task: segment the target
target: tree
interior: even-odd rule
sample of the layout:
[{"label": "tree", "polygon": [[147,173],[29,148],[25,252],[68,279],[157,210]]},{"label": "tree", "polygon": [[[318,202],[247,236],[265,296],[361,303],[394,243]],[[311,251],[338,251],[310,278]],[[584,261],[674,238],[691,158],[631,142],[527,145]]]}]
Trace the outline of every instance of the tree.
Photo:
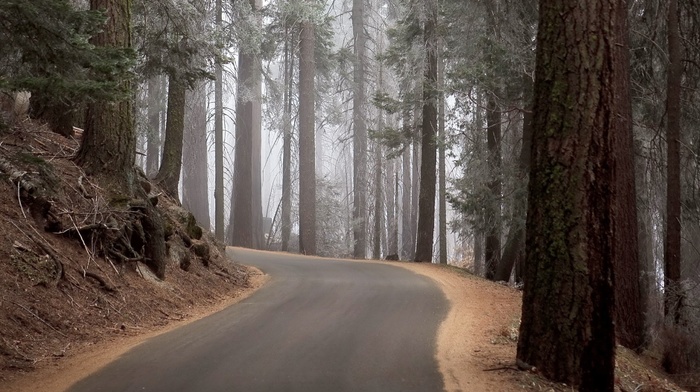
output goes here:
[{"label": "tree", "polygon": [[681,87],[683,70],[679,27],[678,4],[677,0],[669,0],[668,5],[668,13],[667,20],[668,28],[667,37],[668,41],[669,61],[667,76],[666,106],[667,118],[667,177],[666,200],[666,236],[664,245],[665,279],[665,314],[675,323],[679,323],[682,314],[683,298],[681,283],[681,198],[680,165]]},{"label": "tree", "polygon": [[[301,21],[300,27],[299,64],[299,249],[302,254],[316,255],[316,185],[315,162],[315,130],[314,89],[315,65],[314,50],[315,46],[314,25],[312,20],[306,19]],[[311,5],[307,0],[306,4]]]},{"label": "tree", "polygon": [[294,69],[294,57],[290,46],[291,36],[287,20],[285,23],[284,63],[283,122],[283,151],[282,174],[283,180],[282,189],[281,214],[282,212],[281,223],[282,251],[287,251],[289,248],[289,241],[291,233],[291,203],[292,195],[291,166],[292,124],[292,104]]},{"label": "tree", "polygon": [[207,120],[206,83],[201,83],[186,96],[186,105],[185,128],[183,155],[183,171],[182,198],[183,206],[192,212],[196,219],[199,226],[206,229],[210,228],[209,206],[208,197],[209,193],[208,180],[208,169]]},{"label": "tree", "polygon": [[[238,75],[238,89],[236,107],[236,141],[234,171],[234,180],[231,212],[232,216],[231,245],[251,248],[262,248],[262,225],[260,194],[260,143],[261,121],[261,101],[260,48],[246,42],[242,44],[239,52]],[[260,17],[256,15],[261,5],[259,1],[250,0],[250,8],[245,11],[252,13],[249,18],[254,20],[255,27],[260,28]]]},{"label": "tree", "polygon": [[424,76],[421,136],[421,163],[419,206],[415,262],[432,262],[435,212],[436,166],[437,132],[437,108],[438,104],[437,81],[437,74],[438,70],[437,63],[438,47],[437,24],[437,0],[425,0],[425,7],[426,17],[424,27],[424,41],[426,57]]},{"label": "tree", "polygon": [[625,42],[620,42],[627,6],[624,0],[587,0],[575,3],[558,0],[541,0],[534,95],[533,150],[530,177],[523,307],[517,354],[518,364],[522,367],[534,366],[546,377],[578,387],[582,391],[613,391],[615,343],[613,318],[614,290],[613,260],[615,249],[615,196],[609,191],[614,185],[619,144],[615,139],[622,123],[616,119],[629,94],[619,81],[628,72]]},{"label": "tree", "polygon": [[487,117],[487,135],[488,157],[488,166],[489,178],[488,187],[491,194],[491,199],[488,203],[485,214],[488,222],[489,222],[485,240],[485,278],[492,280],[495,278],[497,266],[500,262],[501,244],[501,195],[502,187],[500,175],[501,163],[501,111],[498,106],[494,96],[490,96],[488,100]]},{"label": "tree", "polygon": [[32,94],[30,115],[47,121],[54,131],[65,136],[73,135],[74,115],[86,102],[97,100],[107,101],[125,99],[131,85],[123,81],[130,78],[134,55],[130,45],[93,45],[95,38],[105,26],[106,16],[97,8],[85,10],[74,7],[70,0],[39,0],[30,2],[21,0],[5,0],[0,5],[0,41],[4,42],[0,49],[0,72],[3,76],[0,80],[0,89],[7,91],[28,91]]},{"label": "tree", "polygon": [[184,80],[175,75],[170,75],[168,86],[168,100],[166,116],[165,137],[160,168],[155,178],[155,180],[169,196],[179,201],[179,185],[182,163],[182,155],[184,131],[185,101],[187,86]]},{"label": "tree", "polygon": [[[218,240],[223,242],[225,237],[224,222],[224,183],[223,152],[223,70],[221,58],[215,62],[215,86],[214,121],[215,169],[215,187],[214,191],[215,207],[214,215],[215,217],[215,235]],[[216,0],[215,7],[215,22],[218,30],[222,30],[222,0]]]},{"label": "tree", "polygon": [[[106,183],[110,185],[111,191],[129,196],[133,194],[136,135],[135,134],[131,99],[126,96],[114,101],[98,100],[88,104],[85,120],[85,129],[80,147],[74,159],[88,174],[102,176]],[[101,32],[92,37],[91,41],[95,46],[127,49],[131,48],[130,0],[90,0],[90,10],[103,10],[110,21]],[[121,87],[126,91],[131,91],[131,81],[124,80]]]},{"label": "tree", "polygon": [[367,225],[366,221],[367,209],[367,177],[367,130],[365,114],[367,104],[365,90],[365,81],[366,43],[367,39],[365,31],[365,0],[353,0],[352,17],[352,24],[354,43],[354,51],[355,55],[353,73],[353,231],[354,247],[353,254],[354,258],[362,259],[366,258],[366,249]]},{"label": "tree", "polygon": [[160,160],[161,140],[160,136],[161,132],[160,122],[162,101],[162,78],[158,76],[149,78],[147,86],[148,99],[147,118],[148,116],[147,147],[146,174],[149,178],[153,178],[157,173]]}]

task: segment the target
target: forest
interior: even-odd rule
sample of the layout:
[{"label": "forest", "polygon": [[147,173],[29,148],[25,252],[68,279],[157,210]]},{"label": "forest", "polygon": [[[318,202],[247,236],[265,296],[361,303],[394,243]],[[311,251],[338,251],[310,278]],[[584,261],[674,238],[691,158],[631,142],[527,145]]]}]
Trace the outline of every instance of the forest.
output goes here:
[{"label": "forest", "polygon": [[[227,245],[357,259],[388,259],[457,265],[487,279],[524,286],[523,314],[518,345],[518,366],[588,391],[612,390],[615,343],[639,351],[658,349],[667,372],[692,375],[700,370],[700,171],[700,99],[700,5],[688,0],[586,0],[573,3],[562,0],[351,0],[248,0],[3,0],[0,4],[0,84],[3,109],[0,127],[4,133],[26,115],[45,122],[56,134],[81,140],[73,161],[116,195],[148,199],[139,185],[139,171],[194,214],[197,223]],[[142,225],[149,239],[162,237],[162,219],[150,203],[144,202]],[[153,240],[147,246],[155,273],[163,278],[164,242]]]}]

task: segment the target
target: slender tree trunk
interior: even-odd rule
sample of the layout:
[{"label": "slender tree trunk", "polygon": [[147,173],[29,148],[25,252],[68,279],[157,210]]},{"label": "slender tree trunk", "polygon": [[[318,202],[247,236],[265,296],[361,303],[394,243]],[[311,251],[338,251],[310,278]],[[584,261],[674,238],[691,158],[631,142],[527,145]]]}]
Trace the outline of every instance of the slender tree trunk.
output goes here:
[{"label": "slender tree trunk", "polygon": [[[411,146],[407,144],[404,149],[402,156],[402,206],[401,211],[402,233],[401,237],[402,241],[401,259],[406,260],[410,260],[412,253],[412,242],[411,238],[412,234],[411,207],[411,193],[412,189],[411,170]],[[411,135],[411,127],[410,110],[405,110],[403,116],[403,130],[406,135]]]},{"label": "slender tree trunk", "polygon": [[667,76],[667,93],[666,102],[667,124],[667,164],[666,215],[666,234],[664,251],[665,267],[665,314],[675,323],[680,323],[684,298],[681,285],[681,197],[680,164],[681,88],[683,70],[681,45],[679,29],[678,0],[668,0],[668,35],[669,61]]},{"label": "slender tree trunk", "polygon": [[293,73],[294,58],[289,47],[290,39],[288,30],[285,30],[285,44],[284,48],[285,64],[284,110],[283,137],[283,164],[282,205],[281,231],[282,243],[282,251],[288,251],[291,231],[291,196],[292,192],[291,185],[291,154],[292,132],[292,122],[291,118],[292,112],[292,105]]},{"label": "slender tree trunk", "polygon": [[[516,194],[514,202],[515,203],[512,215],[510,228],[502,256],[496,270],[495,281],[509,281],[514,266],[521,265],[524,260],[525,254],[525,230],[524,223],[526,218],[527,204],[527,194]],[[529,171],[530,163],[530,156],[532,132],[532,106],[528,103],[523,114],[522,139],[522,144],[521,151],[518,163],[518,177],[523,179],[523,184],[525,190],[527,186],[527,175]],[[521,279],[520,272],[521,268],[516,268],[515,281],[520,283]],[[526,88],[526,92],[530,92],[530,88]],[[526,85],[532,85],[527,80]]]},{"label": "slender tree trunk", "polygon": [[439,147],[439,187],[440,191],[439,196],[439,264],[447,264],[447,209],[446,196],[447,192],[446,185],[446,144],[445,123],[444,66],[445,66],[442,52],[444,45],[443,39],[440,39],[439,48],[440,53],[438,57],[438,92],[439,96],[438,119]]},{"label": "slender tree trunk", "polygon": [[314,26],[310,20],[301,21],[299,65],[299,232],[299,249],[302,254],[314,255],[317,253],[316,246],[316,192],[315,157],[315,124],[314,91],[315,66],[314,51],[315,45]]},{"label": "slender tree trunk", "polygon": [[184,127],[185,99],[187,87],[185,82],[176,77],[170,76],[168,86],[168,95],[167,116],[165,132],[165,138],[161,163],[159,171],[155,179],[161,186],[166,193],[174,199],[179,200],[179,182],[181,171]]},{"label": "slender tree trunk", "polygon": [[399,194],[398,181],[398,174],[396,171],[396,159],[389,160],[385,181],[385,186],[387,190],[387,194],[386,198],[387,202],[386,208],[387,212],[387,227],[388,231],[387,248],[387,255],[394,255],[398,258],[398,219],[397,208],[398,202],[397,198]]},{"label": "slender tree trunk", "polygon": [[487,118],[487,134],[488,156],[489,182],[488,186],[491,194],[491,199],[488,205],[486,215],[488,226],[485,242],[485,260],[486,264],[485,277],[491,280],[495,279],[496,268],[500,261],[501,243],[500,239],[501,233],[501,177],[500,173],[501,163],[501,112],[493,96],[490,96],[488,101]]},{"label": "slender tree trunk", "polygon": [[645,341],[648,340],[646,335],[651,329],[656,307],[654,303],[657,297],[656,272],[654,256],[654,240],[652,232],[653,228],[648,193],[651,188],[648,178],[645,161],[643,157],[643,146],[641,141],[635,140],[635,177],[638,181],[637,194],[637,205],[639,206],[638,223],[638,240],[640,273],[641,277],[640,282],[640,290],[642,294],[642,302],[641,309],[645,317]]},{"label": "slender tree trunk", "polygon": [[352,21],[355,59],[353,77],[353,152],[354,156],[353,163],[353,232],[354,244],[353,257],[359,259],[364,259],[366,255],[366,243],[367,229],[366,225],[367,207],[366,195],[367,173],[367,130],[365,120],[366,105],[365,88],[366,38],[364,20],[365,7],[364,0],[353,0]]},{"label": "slender tree trunk", "polygon": [[534,106],[532,164],[529,186],[524,298],[517,356],[518,366],[533,366],[546,377],[576,387],[581,391],[613,392],[615,359],[613,259],[615,255],[616,215],[614,188],[619,144],[615,134],[625,132],[616,116],[629,99],[629,91],[621,89],[620,79],[630,70],[618,41],[618,28],[623,29],[626,2],[615,0],[586,0],[575,3],[561,0],[541,0],[540,5]]},{"label": "slender tree trunk", "polygon": [[[131,98],[114,102],[98,101],[88,104],[85,122],[85,128],[80,147],[74,160],[90,175],[101,176],[105,182],[109,184],[112,191],[129,196],[133,194],[133,178],[135,159],[136,138]],[[130,8],[130,0],[90,0],[90,9],[104,11],[109,22],[103,30],[91,38],[91,43],[97,46],[122,49],[131,47]],[[131,91],[131,82],[124,82],[124,89]]]},{"label": "slender tree trunk", "polygon": [[[381,144],[375,142],[375,194],[374,217],[373,244],[373,259],[377,260],[381,259],[381,243],[382,221],[382,172],[383,168],[382,161],[382,149]],[[382,121],[380,113],[380,130]]]},{"label": "slender tree trunk", "polygon": [[185,131],[185,142],[183,148],[183,182],[182,186],[183,194],[183,207],[191,211],[202,228],[209,229],[210,225],[208,193],[208,167],[207,163],[208,157],[207,134],[207,101],[206,84],[202,82],[186,96]]},{"label": "slender tree trunk", "polygon": [[415,262],[432,262],[435,216],[436,170],[437,135],[438,125],[437,121],[438,109],[437,77],[438,69],[437,60],[438,56],[437,13],[437,0],[425,0],[426,18],[424,29],[424,40],[426,56],[426,64],[424,77],[421,139],[421,174],[416,249]]},{"label": "slender tree trunk", "polygon": [[148,123],[146,173],[149,178],[153,178],[157,174],[160,157],[161,142],[160,137],[160,113],[162,105],[162,87],[161,78],[156,76],[149,79],[148,84],[148,108],[147,113]]},{"label": "slender tree trunk", "polygon": [[[251,87],[253,99],[252,106],[252,147],[251,156],[252,186],[251,190],[252,194],[252,224],[251,228],[252,234],[252,247],[256,249],[263,249],[264,245],[262,198],[262,164],[261,160],[262,126],[262,59],[257,55],[252,58],[254,60],[252,69],[253,75],[253,84]],[[262,30],[262,19],[260,12],[262,5],[262,0],[251,0],[251,5],[255,19],[256,27]]]},{"label": "slender tree trunk", "polygon": [[[223,148],[223,67],[218,60],[215,65],[215,108],[214,112],[215,158],[215,188],[214,192],[215,206],[215,235],[218,240],[223,242],[225,237],[224,212],[224,185]],[[216,25],[219,30],[222,26],[222,0],[216,0]]]}]

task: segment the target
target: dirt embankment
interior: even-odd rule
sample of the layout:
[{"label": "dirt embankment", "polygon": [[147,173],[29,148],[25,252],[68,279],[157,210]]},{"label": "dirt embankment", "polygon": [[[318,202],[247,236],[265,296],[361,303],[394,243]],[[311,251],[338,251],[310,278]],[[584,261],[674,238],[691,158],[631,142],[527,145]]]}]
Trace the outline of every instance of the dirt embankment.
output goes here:
[{"label": "dirt embankment", "polygon": [[[147,265],[149,261],[144,244],[147,234],[140,223],[144,213],[127,200],[115,200],[71,161],[79,142],[53,133],[43,127],[27,123],[0,134],[0,279],[0,390],[61,390],[47,385],[47,381],[62,377],[68,363],[85,368],[100,362],[91,354],[114,351],[108,343],[118,341],[118,347],[131,345],[130,337],[141,339],[154,331],[211,311],[250,288],[250,279],[256,272],[227,260],[220,245],[204,230],[197,226],[192,215],[167,198],[153,184],[141,184],[150,191],[149,197],[163,217],[168,261],[165,267],[165,280],[158,279]],[[40,381],[31,388],[26,380]],[[81,363],[70,359],[81,357]]]}]

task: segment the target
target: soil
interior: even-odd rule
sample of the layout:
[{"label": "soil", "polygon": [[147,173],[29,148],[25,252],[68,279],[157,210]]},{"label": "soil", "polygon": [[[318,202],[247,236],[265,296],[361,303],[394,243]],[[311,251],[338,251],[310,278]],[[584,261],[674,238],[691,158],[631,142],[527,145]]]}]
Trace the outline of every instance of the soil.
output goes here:
[{"label": "soil", "polygon": [[[78,140],[57,135],[44,127],[28,121],[0,134],[0,281],[0,391],[59,391],[67,385],[63,382],[85,374],[144,338],[215,310],[241,296],[255,286],[256,271],[226,260],[221,246],[205,230],[201,238],[192,215],[173,200],[164,197],[156,185],[150,184],[150,197],[158,200],[157,207],[165,222],[168,257],[164,280],[158,279],[147,265],[149,261],[141,248],[128,249],[127,244],[139,244],[139,233],[133,231],[127,240],[123,235],[123,227],[138,228],[139,213],[129,209],[124,201],[116,201],[70,160],[78,146]],[[130,257],[118,258],[130,250]],[[123,240],[121,249],[114,244]]]}]

